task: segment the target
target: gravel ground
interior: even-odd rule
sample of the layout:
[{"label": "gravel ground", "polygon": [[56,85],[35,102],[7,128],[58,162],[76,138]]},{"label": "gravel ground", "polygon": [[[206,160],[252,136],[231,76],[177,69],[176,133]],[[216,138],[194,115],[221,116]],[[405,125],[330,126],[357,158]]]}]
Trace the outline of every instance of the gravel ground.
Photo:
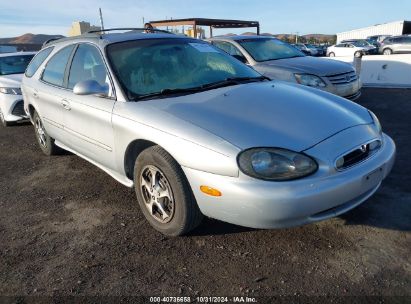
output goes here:
[{"label": "gravel ground", "polygon": [[392,172],[375,195],[359,207],[340,217],[320,223],[297,228],[278,230],[257,230],[240,227],[208,219],[188,237],[167,238],[154,231],[144,219],[137,205],[134,192],[118,183],[102,171],[76,156],[70,154],[54,157],[43,156],[35,142],[33,127],[28,124],[0,129],[0,295],[17,296],[37,295],[46,296],[86,295],[91,296],[179,296],[183,295],[272,296],[315,295],[330,296],[407,296],[400,298],[386,298],[405,302],[411,300],[411,163],[409,159],[411,148],[411,90],[363,89],[363,95],[358,102],[374,111],[380,117],[384,130],[396,141],[398,149],[397,160]]}]

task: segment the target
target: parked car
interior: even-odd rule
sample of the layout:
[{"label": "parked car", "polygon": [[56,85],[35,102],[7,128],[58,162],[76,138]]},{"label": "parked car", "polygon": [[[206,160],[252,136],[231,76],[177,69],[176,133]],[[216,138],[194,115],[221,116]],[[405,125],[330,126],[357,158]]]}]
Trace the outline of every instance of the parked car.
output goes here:
[{"label": "parked car", "polygon": [[376,43],[380,44],[384,41],[383,40],[389,37],[391,37],[391,35],[375,35],[373,36],[368,36],[367,39],[368,40],[372,42],[376,42]]},{"label": "parked car", "polygon": [[349,40],[344,40],[340,42],[343,43],[350,43],[354,45],[356,47],[363,47],[367,49],[367,52],[363,54],[365,55],[365,54],[369,55],[378,54],[378,49],[375,45],[368,41],[364,39],[353,39]]},{"label": "parked car", "polygon": [[0,54],[0,121],[3,126],[8,126],[18,121],[27,119],[26,113],[24,112],[23,103],[20,86],[21,80],[24,72],[31,59],[32,59],[35,53],[31,52],[20,52],[16,53],[6,53]]},{"label": "parked car", "polygon": [[386,38],[382,43],[379,49],[379,53],[381,54],[388,55],[399,53],[411,53],[411,36],[407,35],[401,35],[403,36],[398,36]]},{"label": "parked car", "polygon": [[18,51],[16,46],[2,45],[0,45],[0,54],[5,53],[13,53]]},{"label": "parked car", "polygon": [[303,52],[307,52],[312,56],[318,56],[318,52],[319,53],[317,48],[310,44],[297,43],[296,46],[300,49],[305,51]]},{"label": "parked car", "polygon": [[292,46],[303,53],[308,56],[311,56],[311,51],[306,48],[305,46],[303,47],[299,45],[295,44],[291,44],[291,46]]},{"label": "parked car", "polygon": [[59,147],[75,153],[94,164],[128,187],[134,187],[141,210],[148,221],[154,228],[167,235],[180,235],[189,231],[199,224],[203,215],[239,225],[260,228],[279,228],[305,224],[337,216],[359,205],[374,193],[392,168],[395,152],[394,142],[383,132],[376,116],[365,108],[340,97],[308,87],[279,81],[270,81],[251,68],[204,41],[162,33],[111,33],[105,32],[57,40],[47,44],[31,63],[22,83],[26,111],[30,116],[40,148],[47,155],[55,154]]},{"label": "parked car", "polygon": [[364,46],[359,46],[358,44],[354,43],[341,43],[328,47],[327,52],[327,56],[329,57],[352,56],[356,57],[360,57],[364,55],[367,55],[368,53],[369,48]]},{"label": "parked car", "polygon": [[326,49],[328,48],[321,45],[313,45],[318,51],[318,56],[325,56],[326,54]]},{"label": "parked car", "polygon": [[297,50],[286,43],[274,38],[261,36],[226,36],[210,38],[208,41],[241,61],[251,66],[257,71],[266,76],[272,79],[287,81],[309,86],[351,99],[355,99],[359,97],[361,93],[361,82],[352,65],[339,61],[331,60],[324,58],[318,58],[307,56]]}]

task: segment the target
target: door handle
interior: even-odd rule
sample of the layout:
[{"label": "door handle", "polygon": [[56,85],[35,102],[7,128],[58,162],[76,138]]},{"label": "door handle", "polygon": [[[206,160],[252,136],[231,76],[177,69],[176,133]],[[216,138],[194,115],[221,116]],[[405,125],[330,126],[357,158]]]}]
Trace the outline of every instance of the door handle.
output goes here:
[{"label": "door handle", "polygon": [[65,99],[64,98],[61,102],[62,107],[66,110],[70,111],[71,110],[70,103]]}]

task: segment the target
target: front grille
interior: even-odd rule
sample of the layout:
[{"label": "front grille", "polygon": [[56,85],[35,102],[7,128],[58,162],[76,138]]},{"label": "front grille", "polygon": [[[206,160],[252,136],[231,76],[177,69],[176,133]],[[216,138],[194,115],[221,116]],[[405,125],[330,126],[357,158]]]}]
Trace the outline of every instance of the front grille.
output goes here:
[{"label": "front grille", "polygon": [[18,116],[26,116],[26,114],[24,110],[24,104],[23,100],[21,100],[17,102],[14,107],[12,111],[12,114]]},{"label": "front grille", "polygon": [[368,143],[364,144],[357,148],[341,156],[337,159],[335,163],[335,167],[339,170],[343,170],[353,166],[363,161],[379,150],[381,146],[381,140],[375,140]]},{"label": "front grille", "polygon": [[327,77],[330,82],[335,85],[338,85],[350,83],[356,81],[358,78],[355,71],[351,71],[351,72],[344,73],[332,75],[328,75]]}]

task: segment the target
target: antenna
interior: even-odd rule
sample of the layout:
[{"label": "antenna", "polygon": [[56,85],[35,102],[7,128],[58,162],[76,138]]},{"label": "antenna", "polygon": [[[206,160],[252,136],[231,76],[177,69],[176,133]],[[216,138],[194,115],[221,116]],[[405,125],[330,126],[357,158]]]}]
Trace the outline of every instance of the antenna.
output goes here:
[{"label": "antenna", "polygon": [[102,12],[101,8],[99,8],[100,22],[101,26],[101,30],[104,30],[104,26]]}]

